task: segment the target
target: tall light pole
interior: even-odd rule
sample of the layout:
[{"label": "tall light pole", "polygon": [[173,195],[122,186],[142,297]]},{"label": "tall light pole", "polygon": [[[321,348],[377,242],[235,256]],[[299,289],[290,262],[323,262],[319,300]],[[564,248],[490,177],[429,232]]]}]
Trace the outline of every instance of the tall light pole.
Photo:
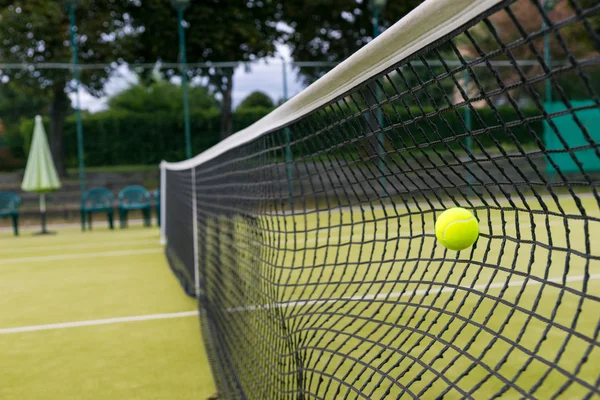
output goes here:
[{"label": "tall light pole", "polygon": [[[382,176],[380,182],[383,194],[386,192],[386,180],[384,176],[385,170],[384,154],[385,152],[385,135],[383,132],[383,119],[382,110],[379,104],[381,100],[381,92],[379,87],[376,83],[375,91],[376,99],[378,106],[375,112],[377,117],[378,125],[381,130],[378,137],[378,143],[377,150],[379,158],[379,166]],[[379,37],[380,31],[379,27],[380,23],[380,17],[381,13],[385,7],[387,0],[371,0],[370,7],[372,12],[373,28],[373,38]]]},{"label": "tall light pole", "polygon": [[190,126],[188,87],[187,65],[185,38],[185,34],[183,24],[183,11],[189,4],[191,0],[171,0],[172,6],[176,9],[178,18],[179,43],[180,45],[180,58],[181,72],[183,96],[184,118],[184,129],[186,152],[186,158],[191,158],[192,154]]},{"label": "tall light pole", "polygon": [[[292,167],[293,157],[291,147],[291,136],[290,131],[288,127],[284,128],[284,132],[286,144],[285,150],[286,170],[288,182],[289,199],[289,203],[290,211],[293,210],[293,172]],[[288,98],[287,66],[287,63],[284,57],[280,57],[282,62],[283,92],[283,102],[287,102]]]},{"label": "tall light pole", "polygon": [[64,0],[65,4],[68,9],[70,22],[70,34],[72,53],[72,61],[75,85],[76,105],[75,113],[76,117],[77,146],[79,173],[80,188],[82,195],[86,190],[84,153],[83,134],[81,112],[79,89],[80,83],[80,76],[78,64],[78,55],[77,32],[74,9],[79,5],[81,0]]},{"label": "tall light pole", "polygon": [[[552,70],[552,61],[550,41],[550,33],[544,33],[544,62],[551,73]],[[544,107],[547,111],[551,106],[553,99],[551,76],[550,74],[545,80],[545,103]],[[558,0],[541,0],[543,1],[542,5],[543,9],[546,13],[552,11],[558,2]],[[548,170],[549,180],[554,181],[556,171],[551,166]],[[544,30],[548,27],[544,19],[542,19],[542,30]],[[545,140],[548,140],[546,132],[545,136]]]},{"label": "tall light pole", "polygon": [[[551,52],[550,43],[550,34],[546,33],[544,36],[544,62],[551,71],[552,68]],[[545,81],[545,102],[548,104],[552,102],[552,86],[550,76]],[[542,4],[544,11],[548,12],[552,11],[558,2],[558,0],[544,0]],[[546,22],[542,19],[542,30],[547,28]]]}]

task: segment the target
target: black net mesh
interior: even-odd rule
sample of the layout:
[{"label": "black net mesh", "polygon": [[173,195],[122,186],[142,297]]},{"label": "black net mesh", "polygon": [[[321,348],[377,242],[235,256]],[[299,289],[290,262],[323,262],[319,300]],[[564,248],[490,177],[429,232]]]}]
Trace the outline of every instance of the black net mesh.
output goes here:
[{"label": "black net mesh", "polygon": [[[287,399],[292,398],[590,398],[599,396],[600,333],[600,249],[592,247],[600,237],[600,96],[600,4],[594,0],[558,1],[550,11],[534,0],[505,1],[447,37],[294,122],[185,171],[166,171],[167,255],[188,290],[199,280],[198,295],[204,339],[221,398]],[[456,205],[471,210],[480,222],[480,237],[474,246],[460,252],[448,251],[435,239],[434,224],[441,211]]]}]

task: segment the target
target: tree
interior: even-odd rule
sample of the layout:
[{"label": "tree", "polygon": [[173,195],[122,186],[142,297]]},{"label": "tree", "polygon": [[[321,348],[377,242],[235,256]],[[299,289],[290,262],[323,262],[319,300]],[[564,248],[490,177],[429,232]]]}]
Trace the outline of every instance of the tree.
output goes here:
[{"label": "tree", "polygon": [[30,88],[19,84],[16,82],[8,82],[4,84],[0,84],[0,118],[3,128],[3,139],[4,145],[8,148],[15,157],[22,158],[26,156],[24,152],[23,139],[19,131],[20,122],[22,118],[32,118],[36,115],[46,113],[49,107],[50,101],[48,97],[41,95]]},{"label": "tree", "polygon": [[238,109],[244,109],[261,107],[264,108],[273,108],[274,106],[273,100],[266,94],[259,91],[255,91],[249,95],[239,104]]},{"label": "tree", "polygon": [[[319,61],[340,62],[344,60],[368,43],[373,39],[373,23],[369,0],[288,0],[283,3],[283,20],[294,30],[284,36],[284,42],[292,48],[291,56],[296,61]],[[424,0],[411,0],[397,1],[389,0],[385,8],[381,13],[380,24],[381,31],[392,25],[421,3]],[[329,70],[310,67],[302,67],[300,72],[306,83],[312,83]]]},{"label": "tree", "polygon": [[[183,108],[182,99],[182,88],[169,82],[164,81],[160,81],[147,86],[140,84],[132,86],[110,98],[107,103],[111,109],[143,113],[166,112],[182,112]],[[199,110],[214,109],[220,106],[213,95],[209,93],[207,89],[203,87],[191,87],[189,90],[189,102],[192,109]]]},{"label": "tree", "polygon": [[[281,6],[277,0],[253,0],[243,1],[221,0],[208,0],[206,1],[193,1],[185,11],[185,19],[188,61],[192,63],[205,62],[247,62],[274,54],[275,50],[274,42],[281,36],[276,24],[280,18]],[[136,61],[153,61],[158,58],[167,62],[177,61],[179,48],[173,42],[177,26],[176,12],[170,7],[169,2],[162,0],[145,0],[142,4],[134,5],[130,13],[135,24],[145,27],[138,40],[139,46],[136,50]],[[187,69],[190,76],[203,75],[209,77],[210,86],[221,96],[221,137],[225,138],[232,133],[232,99],[234,66],[202,68],[193,66]],[[178,74],[180,71],[170,71]]]},{"label": "tree", "polygon": [[[51,151],[58,171],[62,176],[66,174],[63,137],[64,121],[71,104],[68,95],[73,74],[69,69],[39,69],[33,63],[67,63],[71,61],[70,32],[68,15],[62,1],[50,0],[0,0],[0,60],[6,63],[28,64],[28,68],[3,70],[2,74],[15,82],[49,98],[51,102],[49,113],[51,118],[49,133]],[[79,54],[81,63],[90,62],[99,63],[116,61],[121,57],[126,58],[126,50],[131,42],[131,30],[128,26],[128,18],[125,3],[101,0],[82,0],[82,4],[76,11]],[[93,95],[101,95],[103,86],[110,72],[110,67],[103,70],[82,71],[81,76],[82,85]]]},{"label": "tree", "polygon": [[[524,36],[520,29],[530,34],[541,29],[543,22],[542,14],[533,1],[524,1],[519,3],[519,7],[512,7],[511,11],[518,23],[519,27],[507,12],[493,14],[490,19],[495,31],[493,34],[485,24],[481,23],[469,31],[482,49],[498,48],[496,34],[505,45],[517,42]],[[580,60],[588,59],[597,56],[599,43],[590,30],[597,30],[599,19],[596,15],[584,17],[590,29],[589,31],[583,23],[577,22],[568,23],[559,30],[561,41],[554,30],[548,35],[548,39],[552,68],[557,68],[557,63],[568,63],[569,54]],[[572,99],[587,99],[593,97],[588,84],[582,79],[580,70],[572,70],[555,74],[553,81],[553,99],[560,100],[562,96]],[[553,24],[576,19],[576,12],[572,4],[578,3],[582,9],[590,8],[597,0],[579,0],[575,2],[564,0],[557,0],[550,11],[545,11]],[[517,60],[535,60],[539,57],[544,57],[544,35],[532,40],[535,52],[527,45],[512,46],[509,53]],[[469,39],[463,36],[456,40],[460,51],[467,58],[479,57],[478,52]],[[582,70],[587,76],[591,85],[596,92],[600,91],[600,83],[595,78],[600,75],[600,69],[592,63]],[[519,81],[520,77],[513,67],[499,68],[501,79],[506,83]],[[495,76],[492,71],[478,72],[478,78],[485,86],[497,85]],[[520,66],[526,76],[532,77],[544,73],[540,65],[535,64],[531,66]],[[521,98],[530,101],[531,97],[525,88],[521,87],[510,92],[515,99]],[[538,89],[541,93],[546,90],[542,83]]]},{"label": "tree", "polygon": [[[285,34],[284,41],[291,49],[291,56],[296,61],[318,61],[341,62],[353,54],[372,40],[374,31],[373,20],[373,14],[369,0],[289,0],[284,3],[283,14],[283,20],[291,28],[290,32]],[[379,23],[380,32],[396,22],[422,2],[422,0],[409,0],[397,1],[389,0],[380,14]],[[329,68],[300,67],[299,71],[304,83],[310,84],[328,72]],[[368,154],[372,156],[379,147],[378,138],[374,134],[365,140],[364,146]],[[378,124],[375,118],[369,115],[364,116],[365,130],[371,131],[376,130]],[[371,90],[363,90],[363,94],[367,102],[372,104],[377,101]]]}]

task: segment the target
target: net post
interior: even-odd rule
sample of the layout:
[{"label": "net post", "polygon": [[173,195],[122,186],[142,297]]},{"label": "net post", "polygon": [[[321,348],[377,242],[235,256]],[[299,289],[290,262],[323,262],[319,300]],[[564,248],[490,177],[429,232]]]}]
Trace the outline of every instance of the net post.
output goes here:
[{"label": "net post", "polygon": [[294,203],[293,199],[294,195],[293,180],[293,169],[292,171],[293,156],[291,148],[291,137],[290,132],[288,127],[284,129],[286,145],[285,149],[286,169],[288,184],[288,192],[289,197],[288,202],[289,202],[290,212],[294,207]]},{"label": "net post", "polygon": [[[468,68],[463,71],[463,78],[465,89],[466,97],[468,98],[465,99],[467,103],[464,112],[465,126],[467,130],[467,135],[465,139],[465,145],[469,153],[472,154],[472,136],[471,138],[472,124],[471,111],[469,97],[469,87],[470,81],[469,70]],[[470,186],[472,183],[472,173],[471,166],[467,164],[467,181]],[[471,189],[468,190],[471,192]]]},{"label": "net post", "polygon": [[194,266],[194,280],[196,297],[199,298],[200,289],[199,276],[199,269],[198,246],[197,205],[196,177],[195,172],[195,168],[191,168],[192,192],[192,213],[193,221],[192,219],[193,229],[193,244]]},{"label": "net post", "polygon": [[385,134],[383,131],[383,116],[381,107],[381,91],[380,87],[376,83],[376,100],[377,104],[376,115],[378,126],[380,132],[378,135],[378,157],[379,167],[381,174],[380,180],[381,190],[381,195],[385,197],[386,191],[386,183],[385,170],[386,168],[384,159],[385,151]]},{"label": "net post", "polygon": [[160,164],[160,194],[159,192],[160,200],[160,212],[161,216],[160,237],[160,244],[165,245],[166,243],[166,227],[167,223],[166,204],[166,162],[162,161]]},{"label": "net post", "polygon": [[[544,62],[551,73],[552,70],[552,62],[550,38],[550,32],[546,32],[544,35],[544,49],[543,56]],[[553,99],[552,89],[551,75],[548,75],[544,81],[545,87],[544,107],[547,112],[550,107]],[[554,168],[549,168],[548,172],[549,182],[554,182],[555,172]],[[552,2],[544,2],[543,6],[545,11],[550,11],[553,7]],[[542,22],[541,29],[544,30],[548,29],[548,26],[544,20]],[[548,133],[546,130],[544,139],[547,144],[548,141]]]}]

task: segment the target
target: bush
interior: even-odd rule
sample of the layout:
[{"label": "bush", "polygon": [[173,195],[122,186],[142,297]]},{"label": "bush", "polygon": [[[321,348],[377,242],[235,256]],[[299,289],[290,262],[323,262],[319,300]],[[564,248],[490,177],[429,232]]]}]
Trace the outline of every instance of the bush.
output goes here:
[{"label": "bush", "polygon": [[[494,147],[496,142],[507,147],[512,151],[516,149],[516,141],[526,147],[533,145],[537,136],[543,141],[543,123],[541,119],[533,119],[542,115],[538,108],[523,108],[518,110],[524,119],[530,120],[528,126],[520,122],[521,118],[512,106],[502,106],[497,108],[498,114],[488,107],[471,111],[471,126],[470,131],[474,134],[473,147],[477,146],[475,142],[479,141],[483,147]],[[466,133],[465,118],[465,107],[460,110],[453,110],[435,114],[433,109],[425,109],[425,114],[432,114],[430,118],[417,119],[424,114],[420,109],[410,109],[412,116],[404,109],[398,113],[386,111],[392,122],[397,127],[392,138],[397,148],[437,142],[437,146],[456,148],[460,147],[459,140]]]},{"label": "bush", "polygon": [[[151,114],[109,110],[104,112],[86,115],[83,121],[85,157],[86,165],[91,166],[142,164],[158,164],[161,160],[178,161],[185,158],[183,115],[179,113],[159,112]],[[460,149],[460,138],[466,131],[458,115],[464,118],[464,111],[449,111],[416,121],[415,117],[423,114],[420,109],[394,111],[387,105],[383,111],[387,121],[395,127],[388,133],[392,147],[398,151],[418,144],[437,143],[436,148],[441,150],[445,148]],[[532,118],[529,129],[521,123],[516,111],[510,105],[497,108],[504,125],[509,125],[512,135],[508,134],[492,110],[486,108],[477,110],[471,117],[472,123],[471,131],[475,132],[477,140],[485,147],[495,147],[496,140],[509,152],[516,150],[515,139],[526,148],[535,145],[535,136],[543,137],[543,123],[536,108],[523,108],[519,110],[525,118]],[[191,128],[193,153],[198,154],[219,142],[220,115],[217,109],[191,112]],[[328,146],[334,145],[336,140],[343,141],[341,134],[331,135],[325,133],[327,140],[320,135],[294,145],[294,154],[307,156]],[[65,154],[67,167],[75,167],[77,163],[77,147],[75,117],[69,117],[65,124]],[[233,115],[234,130],[238,131],[249,126],[272,110],[263,108],[237,109]],[[356,135],[356,121],[364,121],[364,117],[352,117],[355,121],[343,123],[340,127],[348,127],[345,131],[345,141]],[[30,142],[33,129],[33,120],[23,120],[20,129],[26,143]],[[294,129],[293,140],[298,140],[303,133],[302,129]],[[433,113],[433,109],[424,109],[425,113]],[[474,139],[473,149],[478,147]],[[347,151],[345,145],[339,151]],[[46,127],[49,121],[45,119]]]},{"label": "bush", "polygon": [[242,109],[265,108],[272,108],[274,105],[273,101],[268,95],[264,93],[259,91],[255,91],[246,97],[239,105],[237,109],[239,110]]},{"label": "bush", "polygon": [[[382,117],[386,126],[394,127],[386,132],[386,145],[387,151],[412,153],[414,157],[433,149],[442,153],[449,150],[464,151],[463,146],[467,133],[464,108],[436,113],[433,108],[420,109],[416,107],[407,110],[386,105],[383,109]],[[523,118],[529,121],[529,128],[521,122],[521,118],[511,106],[502,106],[497,108],[499,117],[489,108],[478,109],[471,112],[472,148],[476,153],[479,149],[478,141],[483,148],[493,149],[497,142],[509,153],[517,150],[516,141],[527,150],[535,145],[536,137],[543,141],[544,126],[540,111],[536,108],[519,108]],[[345,118],[332,131],[324,131],[303,140],[301,129],[292,129],[293,151],[295,156],[310,156],[324,147],[340,145],[336,153],[342,156],[344,152],[352,151],[363,156],[375,151],[377,143],[374,137],[364,138],[354,145],[344,144],[358,138],[357,133],[365,134],[371,131],[367,118],[374,118],[371,113],[364,112],[359,115],[357,106],[352,106],[336,116]],[[419,149],[414,147],[421,144]]]},{"label": "bush", "polygon": [[11,154],[10,150],[7,148],[0,148],[0,171],[12,171],[24,168],[25,165],[23,159],[18,158]]},{"label": "bush", "polygon": [[[156,164],[164,159],[168,161],[178,161],[185,158],[185,146],[183,113],[158,112],[151,114],[109,110],[101,113],[85,115],[83,122],[85,161],[87,166],[124,165],[131,164]],[[190,118],[191,126],[192,147],[194,154],[198,154],[219,142],[220,114],[218,110],[193,111]],[[65,123],[65,159],[67,167],[75,167],[77,163],[77,142],[75,117],[68,117]],[[272,110],[258,109],[242,110],[233,113],[233,124],[236,131],[245,128],[264,116]],[[21,122],[20,131],[25,143],[30,143],[35,121],[28,119]],[[45,126],[49,126],[49,119],[44,119]]]}]

